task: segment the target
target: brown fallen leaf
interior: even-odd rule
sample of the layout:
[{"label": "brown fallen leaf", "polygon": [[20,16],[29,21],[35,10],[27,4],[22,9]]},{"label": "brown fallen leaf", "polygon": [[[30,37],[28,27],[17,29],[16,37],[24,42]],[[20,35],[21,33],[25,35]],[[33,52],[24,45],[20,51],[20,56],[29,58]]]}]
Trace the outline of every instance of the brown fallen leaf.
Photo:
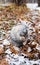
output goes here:
[{"label": "brown fallen leaf", "polygon": [[7,59],[4,59],[0,60],[0,65],[9,65],[6,60]]},{"label": "brown fallen leaf", "polygon": [[0,54],[4,53],[4,51],[3,47],[0,46]]},{"label": "brown fallen leaf", "polygon": [[17,52],[13,47],[11,43],[10,47],[10,51],[15,54],[18,54],[18,50]]}]

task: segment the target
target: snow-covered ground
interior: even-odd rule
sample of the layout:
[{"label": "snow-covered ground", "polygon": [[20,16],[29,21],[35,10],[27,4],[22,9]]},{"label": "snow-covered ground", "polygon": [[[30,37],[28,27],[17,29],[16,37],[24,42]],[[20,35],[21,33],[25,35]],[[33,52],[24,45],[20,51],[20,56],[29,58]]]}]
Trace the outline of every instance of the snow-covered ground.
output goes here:
[{"label": "snow-covered ground", "polygon": [[40,7],[38,7],[38,3],[29,3],[25,4],[28,5],[26,6],[32,10],[40,10]]},{"label": "snow-covered ground", "polygon": [[36,3],[29,3],[25,4],[28,5],[26,6],[32,10],[37,8],[38,6],[38,4]]},{"label": "snow-covered ground", "polygon": [[[19,48],[16,47],[14,47],[15,48],[15,50],[18,50],[19,54],[17,54],[16,55],[10,51],[10,41],[8,40],[8,38],[3,39],[2,43],[0,44],[0,54],[2,54],[2,52],[4,52],[4,54],[7,54],[5,55],[6,60],[8,62],[9,65],[40,65],[40,59],[35,60],[34,58],[33,60],[29,60],[29,58],[27,58],[27,56],[24,53],[21,53],[19,52]],[[37,27],[39,29],[40,26],[40,13],[37,12],[35,11],[30,12],[27,15],[24,16],[27,18],[28,17],[29,21],[27,21],[27,25],[29,27],[29,30],[28,31],[29,31],[29,33],[31,35],[32,32],[35,33],[35,28],[31,26],[32,25],[32,23],[35,23],[35,27]],[[40,7],[38,7],[38,4],[27,4],[27,7],[30,8],[31,10],[38,9],[39,11]],[[37,45],[37,49],[40,51],[40,45],[39,46]],[[38,44],[38,42],[34,41],[31,43],[34,44],[37,43]],[[6,46],[6,49],[5,52],[3,50],[5,45]],[[28,48],[28,52],[30,52],[31,51],[30,48]],[[40,30],[38,30],[38,33],[40,33]],[[39,43],[40,43],[40,40],[39,40]],[[1,40],[2,38],[0,38]],[[35,54],[37,56],[37,55]],[[3,5],[4,6],[4,5]],[[31,18],[30,18],[31,17]],[[34,25],[34,24],[33,25]],[[35,34],[34,34],[35,35]],[[34,48],[35,49],[35,48]]]}]

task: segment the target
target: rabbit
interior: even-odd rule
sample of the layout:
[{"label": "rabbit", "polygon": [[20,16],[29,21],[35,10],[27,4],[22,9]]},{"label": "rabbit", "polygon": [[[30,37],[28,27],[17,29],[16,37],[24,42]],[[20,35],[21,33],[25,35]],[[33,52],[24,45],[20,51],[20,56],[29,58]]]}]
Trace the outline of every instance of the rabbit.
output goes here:
[{"label": "rabbit", "polygon": [[28,38],[28,34],[27,27],[25,24],[20,23],[15,25],[14,25],[11,30],[10,35],[11,40],[13,45],[16,46],[21,47],[19,46],[23,46],[23,41],[24,43],[27,38]]}]

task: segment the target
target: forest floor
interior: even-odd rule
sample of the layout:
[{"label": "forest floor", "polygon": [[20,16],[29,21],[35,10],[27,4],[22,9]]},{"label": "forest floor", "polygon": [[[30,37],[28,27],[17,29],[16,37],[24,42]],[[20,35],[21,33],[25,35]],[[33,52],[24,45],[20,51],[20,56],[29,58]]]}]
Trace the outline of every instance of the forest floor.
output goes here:
[{"label": "forest floor", "polygon": [[[1,6],[0,9],[0,65],[40,65],[40,11],[36,10],[32,10],[28,9],[25,5],[19,6],[19,7],[14,4],[10,5],[12,6]],[[13,26],[14,25],[20,22],[24,22],[22,23],[26,22],[28,27],[28,30],[30,38],[31,41],[28,40],[27,44],[22,47],[18,48],[19,47],[12,46],[11,42],[10,41],[10,36],[9,35],[11,30]]]}]

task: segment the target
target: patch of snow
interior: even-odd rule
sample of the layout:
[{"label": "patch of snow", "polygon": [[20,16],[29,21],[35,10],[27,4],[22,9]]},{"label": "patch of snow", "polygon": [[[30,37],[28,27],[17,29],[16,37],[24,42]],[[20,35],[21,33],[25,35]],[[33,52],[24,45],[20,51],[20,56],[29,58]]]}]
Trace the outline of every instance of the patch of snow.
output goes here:
[{"label": "patch of snow", "polygon": [[4,3],[6,4],[0,4],[0,6],[4,6],[2,7],[6,6],[10,6],[10,4],[8,3]]},{"label": "patch of snow", "polygon": [[38,7],[35,9],[40,11],[40,7]]},{"label": "patch of snow", "polygon": [[3,45],[10,45],[10,42],[6,39],[4,40],[3,41]]},{"label": "patch of snow", "polygon": [[19,60],[20,62],[24,62],[25,59],[23,58],[25,57],[19,56]]},{"label": "patch of snow", "polygon": [[36,42],[32,42],[32,45],[36,44]]},{"label": "patch of snow", "polygon": [[2,47],[4,47],[3,44],[0,44],[0,47],[4,48]]},{"label": "patch of snow", "polygon": [[17,53],[14,57],[14,58],[18,58],[18,54]]},{"label": "patch of snow", "polygon": [[37,44],[36,49],[40,51],[40,45],[38,45]]},{"label": "patch of snow", "polygon": [[30,7],[30,10],[33,10],[37,8],[38,6],[38,4],[36,3],[28,3],[26,4],[29,9]]},{"label": "patch of snow", "polygon": [[10,54],[11,54],[10,48],[9,50],[8,48],[5,52],[5,53]]},{"label": "patch of snow", "polygon": [[29,46],[27,51],[30,52],[31,50],[31,48]]},{"label": "patch of snow", "polygon": [[14,65],[31,65],[36,64],[40,65],[40,60],[29,60],[27,57],[26,60],[23,56],[15,55],[15,58],[11,58],[10,56],[10,59],[8,55],[7,57],[6,60],[10,65],[16,64]]}]

